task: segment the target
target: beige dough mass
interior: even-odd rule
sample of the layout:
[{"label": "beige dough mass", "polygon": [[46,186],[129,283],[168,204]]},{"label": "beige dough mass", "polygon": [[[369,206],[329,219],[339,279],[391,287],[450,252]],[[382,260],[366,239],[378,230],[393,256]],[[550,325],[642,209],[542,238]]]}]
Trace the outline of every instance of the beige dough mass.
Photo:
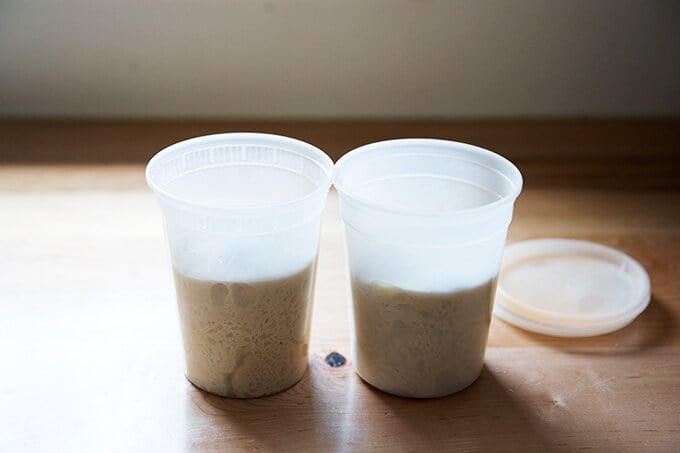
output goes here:
[{"label": "beige dough mass", "polygon": [[491,316],[496,284],[495,280],[475,288],[447,293],[420,293],[374,283],[366,284],[353,277],[352,282],[353,311],[355,326],[355,355],[357,372],[365,381],[383,391],[400,396],[419,398],[432,398],[451,394],[461,390],[473,383],[481,372]]},{"label": "beige dough mass", "polygon": [[248,283],[207,281],[190,278],[176,271],[174,273],[180,321],[184,344],[188,379],[196,386],[208,392],[228,397],[245,398],[264,396],[281,391],[295,384],[303,375],[307,368],[315,272],[315,263],[300,272],[280,279]]}]

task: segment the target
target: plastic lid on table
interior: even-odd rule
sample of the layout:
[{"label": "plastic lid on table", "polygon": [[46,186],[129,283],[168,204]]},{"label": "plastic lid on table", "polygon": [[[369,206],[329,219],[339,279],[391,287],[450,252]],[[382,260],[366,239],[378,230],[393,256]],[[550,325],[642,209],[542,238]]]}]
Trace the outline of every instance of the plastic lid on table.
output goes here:
[{"label": "plastic lid on table", "polygon": [[639,263],[627,255],[615,249],[591,242],[565,239],[537,239],[511,244],[506,248],[502,268],[500,273],[494,311],[495,316],[520,328],[547,335],[569,337],[581,337],[598,335],[615,331],[629,324],[648,306],[651,295],[649,276]]}]

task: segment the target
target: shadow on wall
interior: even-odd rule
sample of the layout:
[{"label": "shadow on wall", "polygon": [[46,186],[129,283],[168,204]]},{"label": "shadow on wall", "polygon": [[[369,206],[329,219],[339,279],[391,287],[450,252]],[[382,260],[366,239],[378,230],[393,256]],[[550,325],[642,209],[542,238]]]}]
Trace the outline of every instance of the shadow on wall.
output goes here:
[{"label": "shadow on wall", "polygon": [[77,0],[54,2],[4,1],[0,5],[0,116],[94,116],[361,117],[439,118],[493,116],[645,116],[680,115],[680,26],[680,3],[658,0],[640,3],[609,0],[594,2],[546,2],[539,0],[466,2],[395,0],[328,2],[271,1],[267,0],[216,2],[84,2]]}]

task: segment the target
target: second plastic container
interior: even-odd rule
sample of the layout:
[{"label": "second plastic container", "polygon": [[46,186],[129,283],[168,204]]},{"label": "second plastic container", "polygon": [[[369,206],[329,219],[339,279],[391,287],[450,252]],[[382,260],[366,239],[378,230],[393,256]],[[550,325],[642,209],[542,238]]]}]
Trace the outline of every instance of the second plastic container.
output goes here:
[{"label": "second plastic container", "polygon": [[341,214],[344,222],[350,282],[353,352],[357,372],[368,383],[386,392],[405,397],[428,398],[452,394],[472,384],[481,372],[491,317],[498,273],[515,200],[521,191],[522,177],[515,165],[499,155],[475,146],[450,141],[429,139],[403,139],[375,143],[358,148],[341,158],[336,165],[334,182],[340,196]]}]

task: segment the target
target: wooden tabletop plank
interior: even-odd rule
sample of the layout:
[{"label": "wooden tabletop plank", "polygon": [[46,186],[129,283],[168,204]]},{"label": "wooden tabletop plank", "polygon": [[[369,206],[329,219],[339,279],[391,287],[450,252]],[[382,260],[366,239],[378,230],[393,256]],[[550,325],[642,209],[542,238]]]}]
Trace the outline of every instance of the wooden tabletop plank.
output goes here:
[{"label": "wooden tabletop plank", "polygon": [[397,138],[427,137],[453,140],[485,147],[503,155],[520,165],[526,180],[533,185],[594,188],[680,188],[680,118],[554,118],[388,119],[271,119],[187,118],[183,119],[61,118],[0,118],[0,164],[43,164],[144,163],[159,150],[178,141],[202,135],[226,132],[266,132],[294,137],[316,145],[336,160],[351,149],[371,142]]},{"label": "wooden tabletop plank", "polygon": [[529,333],[493,319],[483,374],[469,389],[449,397],[424,401],[396,398],[373,389],[358,378],[351,362],[340,368],[327,367],[322,358],[332,350],[350,356],[343,240],[336,193],[331,192],[324,218],[312,332],[310,371],[289,391],[256,400],[227,400],[198,391],[183,376],[182,351],[170,269],[165,249],[160,215],[150,192],[144,185],[142,165],[109,167],[0,167],[0,358],[0,451],[209,451],[228,448],[235,451],[337,451],[502,450],[533,451],[587,448],[599,451],[673,451],[680,443],[680,332],[680,191],[634,191],[528,187],[519,199],[509,241],[540,237],[565,237],[592,240],[621,249],[641,262],[651,275],[653,298],[649,308],[628,327],[609,335],[578,339],[561,339]]}]

